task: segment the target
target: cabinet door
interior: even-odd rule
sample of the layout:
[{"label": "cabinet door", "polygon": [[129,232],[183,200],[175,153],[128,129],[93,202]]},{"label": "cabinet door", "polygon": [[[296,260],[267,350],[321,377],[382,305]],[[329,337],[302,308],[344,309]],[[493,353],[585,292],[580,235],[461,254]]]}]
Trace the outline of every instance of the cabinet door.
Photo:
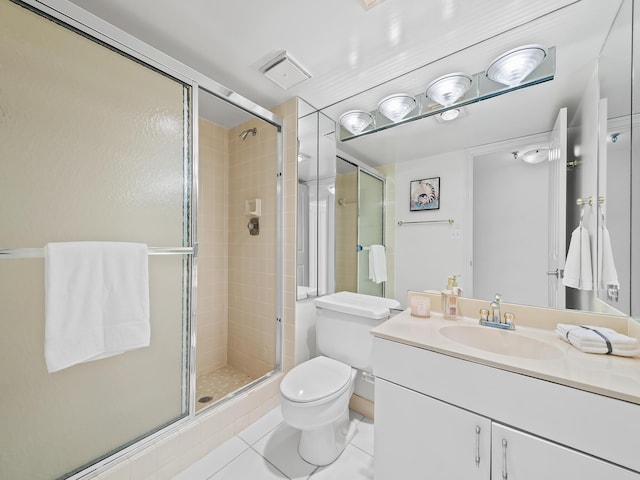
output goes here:
[{"label": "cabinet door", "polygon": [[485,418],[381,379],[377,379],[375,389],[375,427],[374,444],[375,480],[421,479],[430,480],[458,480],[489,479],[490,465],[491,422]]},{"label": "cabinet door", "polygon": [[504,426],[494,422],[492,429],[492,472],[491,479],[496,480],[564,480],[571,479],[590,480],[640,480],[640,474],[633,472],[576,451]]}]

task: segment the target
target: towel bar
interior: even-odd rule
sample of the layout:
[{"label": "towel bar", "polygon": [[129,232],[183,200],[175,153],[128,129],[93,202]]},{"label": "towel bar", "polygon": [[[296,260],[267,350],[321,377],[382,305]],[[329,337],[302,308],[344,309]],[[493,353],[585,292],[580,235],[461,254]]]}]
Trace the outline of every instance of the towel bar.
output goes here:
[{"label": "towel bar", "polygon": [[439,223],[443,223],[454,224],[454,219],[450,218],[446,220],[434,220],[412,221],[399,221],[397,222],[398,226],[401,226],[407,224],[418,224]]},{"label": "towel bar", "polygon": [[[0,259],[15,258],[44,258],[44,248],[0,248]],[[149,255],[194,255],[194,247],[149,247]]]}]

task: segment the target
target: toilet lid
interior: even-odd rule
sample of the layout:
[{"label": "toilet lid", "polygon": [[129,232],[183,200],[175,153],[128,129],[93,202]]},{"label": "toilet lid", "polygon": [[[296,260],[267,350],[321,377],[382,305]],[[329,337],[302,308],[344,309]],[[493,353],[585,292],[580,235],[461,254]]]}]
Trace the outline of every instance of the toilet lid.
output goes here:
[{"label": "toilet lid", "polygon": [[348,385],[351,377],[351,367],[341,362],[320,355],[295,367],[283,378],[280,389],[283,396],[291,401],[304,403],[316,401],[334,394]]}]

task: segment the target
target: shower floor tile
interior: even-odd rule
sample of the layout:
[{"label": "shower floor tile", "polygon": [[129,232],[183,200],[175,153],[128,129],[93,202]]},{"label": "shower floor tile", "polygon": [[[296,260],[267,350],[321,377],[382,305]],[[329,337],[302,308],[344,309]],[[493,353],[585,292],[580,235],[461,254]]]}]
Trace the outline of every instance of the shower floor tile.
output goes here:
[{"label": "shower floor tile", "polygon": [[[196,378],[196,410],[197,411],[215,402],[257,378],[231,366],[226,365],[210,373]],[[206,397],[212,398],[205,402],[198,401]]]}]

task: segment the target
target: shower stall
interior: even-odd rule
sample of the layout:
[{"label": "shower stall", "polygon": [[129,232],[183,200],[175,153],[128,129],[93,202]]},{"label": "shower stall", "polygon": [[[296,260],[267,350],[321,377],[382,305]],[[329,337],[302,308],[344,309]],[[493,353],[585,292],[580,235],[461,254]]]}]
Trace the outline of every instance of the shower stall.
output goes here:
[{"label": "shower stall", "polygon": [[[282,124],[280,118],[157,51],[86,15],[75,7],[29,0],[0,3],[0,63],[3,72],[0,93],[0,196],[0,320],[4,332],[0,339],[0,478],[28,478],[34,480],[86,477],[109,463],[137,452],[141,445],[158,440],[195,420],[197,405],[217,405],[262,382],[280,368],[281,346]],[[44,255],[46,243],[74,241],[136,242],[149,245],[150,346],[48,374],[45,363]],[[197,403],[198,378],[214,377],[225,367],[241,378],[221,393],[204,392],[199,398],[212,397],[207,403]],[[204,97],[215,99],[214,124]],[[259,235],[247,227],[258,219]]]},{"label": "shower stall", "polygon": [[227,397],[280,367],[276,353],[277,324],[273,320],[276,316],[276,273],[277,217],[278,129],[272,124],[233,105],[201,88],[199,94],[199,203],[198,308],[196,362],[196,409],[200,410]]}]

